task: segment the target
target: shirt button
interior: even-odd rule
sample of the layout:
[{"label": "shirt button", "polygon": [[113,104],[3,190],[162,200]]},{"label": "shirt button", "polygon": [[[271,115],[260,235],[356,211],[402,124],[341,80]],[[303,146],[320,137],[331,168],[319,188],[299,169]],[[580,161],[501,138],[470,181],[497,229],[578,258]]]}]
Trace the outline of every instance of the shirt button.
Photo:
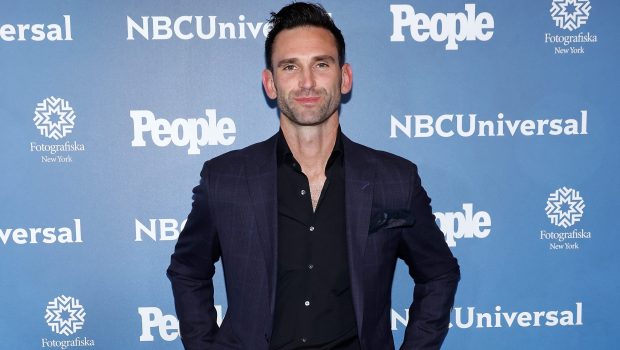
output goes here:
[{"label": "shirt button", "polygon": [[304,304],[305,306],[309,306],[310,305],[310,301],[305,301]]},{"label": "shirt button", "polygon": [[306,194],[306,190],[302,189],[300,192],[300,193],[302,196]]},{"label": "shirt button", "polygon": [[310,230],[311,232],[314,231],[315,227],[314,229],[314,226],[310,226],[309,228],[309,232]]},{"label": "shirt button", "polygon": [[314,265],[313,264],[309,264],[308,267],[308,269],[311,269],[309,270],[313,269]]},{"label": "shirt button", "polygon": [[300,340],[302,343],[306,343],[307,341],[308,340],[304,337],[300,338]]}]

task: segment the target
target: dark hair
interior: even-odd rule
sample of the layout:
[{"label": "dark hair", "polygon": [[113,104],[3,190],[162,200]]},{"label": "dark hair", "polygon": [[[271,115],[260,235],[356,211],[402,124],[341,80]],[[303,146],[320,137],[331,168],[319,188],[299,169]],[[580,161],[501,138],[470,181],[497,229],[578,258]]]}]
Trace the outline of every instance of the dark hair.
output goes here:
[{"label": "dark hair", "polygon": [[273,50],[273,44],[277,35],[283,30],[304,26],[312,26],[326,29],[331,32],[335,39],[337,45],[339,65],[342,66],[345,61],[345,42],[342,34],[340,30],[335,24],[332,19],[322,5],[302,2],[294,2],[282,8],[278,13],[272,12],[269,21],[272,27],[265,42],[265,57],[266,65],[269,70],[273,70],[271,59]]}]

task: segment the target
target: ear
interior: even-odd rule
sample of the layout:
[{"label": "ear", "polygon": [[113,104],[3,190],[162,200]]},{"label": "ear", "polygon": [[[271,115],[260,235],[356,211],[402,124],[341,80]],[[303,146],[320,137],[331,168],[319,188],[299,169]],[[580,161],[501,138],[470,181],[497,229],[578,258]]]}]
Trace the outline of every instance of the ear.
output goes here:
[{"label": "ear", "polygon": [[264,69],[262,73],[262,82],[265,92],[270,99],[276,99],[277,95],[277,89],[276,89],[273,77],[273,73],[272,71],[268,69]]},{"label": "ear", "polygon": [[351,66],[347,63],[346,63],[342,66],[341,71],[341,92],[342,94],[346,94],[350,92],[352,88],[352,79],[353,79]]}]

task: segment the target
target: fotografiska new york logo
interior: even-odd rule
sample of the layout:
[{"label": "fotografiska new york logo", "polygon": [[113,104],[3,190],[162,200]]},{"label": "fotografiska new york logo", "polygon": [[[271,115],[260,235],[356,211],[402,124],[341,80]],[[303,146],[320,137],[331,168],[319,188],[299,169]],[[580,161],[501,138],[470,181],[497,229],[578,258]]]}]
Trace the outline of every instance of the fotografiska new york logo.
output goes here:
[{"label": "fotografiska new york logo", "polygon": [[35,108],[33,121],[41,136],[48,139],[52,139],[51,143],[39,143],[35,141],[30,142],[30,152],[35,152],[40,154],[41,163],[54,164],[67,164],[73,162],[73,156],[74,152],[81,152],[85,151],[85,145],[75,140],[65,140],[58,142],[53,142],[66,138],[69,134],[73,133],[77,116],[74,109],[67,100],[53,96],[49,96],[37,104]]},{"label": "fotografiska new york logo", "polygon": [[585,205],[584,201],[579,192],[571,188],[563,187],[554,192],[548,197],[547,204],[545,209],[546,213],[552,224],[565,228],[571,226],[580,221],[581,217],[583,216]]},{"label": "fotografiska new york logo", "polygon": [[74,334],[84,326],[86,312],[83,307],[77,299],[63,295],[61,295],[48,303],[45,314],[45,319],[47,323],[55,333],[68,336]]},{"label": "fotografiska new york logo", "polygon": [[56,140],[63,138],[68,134],[72,132],[75,122],[76,115],[73,109],[66,100],[52,96],[51,96],[38,103],[35,109],[35,115],[33,119],[37,128],[43,136]]},{"label": "fotografiska new york logo", "polygon": [[587,22],[590,12],[591,6],[589,0],[553,0],[550,11],[552,19],[554,20],[557,27],[571,31],[577,29]]}]

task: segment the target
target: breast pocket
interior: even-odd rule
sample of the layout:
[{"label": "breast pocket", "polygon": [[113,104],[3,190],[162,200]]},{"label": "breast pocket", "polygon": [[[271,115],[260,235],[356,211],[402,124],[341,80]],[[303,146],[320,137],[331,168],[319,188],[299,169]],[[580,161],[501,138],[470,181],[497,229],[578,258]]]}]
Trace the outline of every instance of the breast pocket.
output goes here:
[{"label": "breast pocket", "polygon": [[390,209],[386,210],[377,210],[372,212],[371,214],[369,230],[369,236],[382,231],[409,227],[413,226],[415,222],[415,218],[411,212],[407,210],[393,210]]}]

